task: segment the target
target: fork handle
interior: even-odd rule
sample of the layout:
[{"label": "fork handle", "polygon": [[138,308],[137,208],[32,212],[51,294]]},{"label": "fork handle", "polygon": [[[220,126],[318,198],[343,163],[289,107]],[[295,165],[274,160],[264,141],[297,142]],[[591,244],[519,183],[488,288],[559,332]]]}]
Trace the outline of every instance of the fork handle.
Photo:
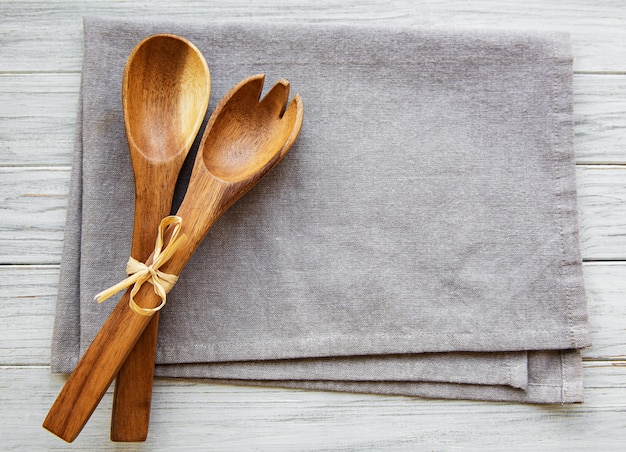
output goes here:
[{"label": "fork handle", "polygon": [[[68,379],[51,408],[42,426],[66,442],[72,442],[79,434],[102,398],[140,336],[152,318],[140,315],[132,311],[129,306],[130,289],[122,297],[100,330]],[[137,299],[142,299],[141,307],[152,308],[158,306],[161,300],[153,291],[150,284],[144,284],[137,295]]]}]

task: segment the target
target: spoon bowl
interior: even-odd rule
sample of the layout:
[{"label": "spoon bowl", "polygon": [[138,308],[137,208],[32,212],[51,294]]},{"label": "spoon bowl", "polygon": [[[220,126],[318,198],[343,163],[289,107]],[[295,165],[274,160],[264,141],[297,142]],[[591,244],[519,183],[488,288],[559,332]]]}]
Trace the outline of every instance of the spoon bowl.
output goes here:
[{"label": "spoon bowl", "polygon": [[148,160],[161,161],[185,156],[194,140],[206,112],[210,87],[210,78],[207,64],[203,56],[192,43],[181,37],[169,34],[162,34],[149,37],[140,42],[129,56],[123,77],[122,88],[123,109],[127,137],[131,151]]}]

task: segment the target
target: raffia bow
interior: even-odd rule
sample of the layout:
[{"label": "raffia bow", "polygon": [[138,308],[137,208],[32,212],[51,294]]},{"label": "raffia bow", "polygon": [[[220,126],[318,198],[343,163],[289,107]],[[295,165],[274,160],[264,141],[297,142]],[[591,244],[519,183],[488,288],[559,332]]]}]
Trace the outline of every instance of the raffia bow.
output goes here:
[{"label": "raffia bow", "polygon": [[[133,285],[130,295],[129,306],[137,314],[145,316],[151,316],[162,308],[166,303],[166,295],[172,288],[178,280],[178,276],[159,271],[160,266],[169,261],[178,248],[185,242],[186,237],[183,233],[179,235],[182,224],[182,218],[177,216],[168,216],[163,219],[159,225],[152,263],[148,265],[138,261],[131,256],[127,263],[126,271],[129,277],[96,295],[94,299],[100,303],[117,293]],[[154,308],[143,308],[136,304],[134,297],[145,282],[152,283],[155,292],[161,299],[161,304]],[[174,225],[171,237],[166,246],[163,246],[163,237],[168,227]]]}]

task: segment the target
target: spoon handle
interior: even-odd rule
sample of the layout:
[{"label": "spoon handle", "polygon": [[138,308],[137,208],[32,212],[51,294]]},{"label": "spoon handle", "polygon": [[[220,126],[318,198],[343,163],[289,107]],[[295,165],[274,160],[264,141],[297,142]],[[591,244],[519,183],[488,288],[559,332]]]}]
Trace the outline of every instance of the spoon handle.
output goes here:
[{"label": "spoon handle", "polygon": [[146,440],[149,428],[153,382],[155,365],[160,312],[156,312],[153,316],[126,359],[119,371],[115,380],[111,422],[110,439],[117,442],[141,442]]},{"label": "spoon handle", "polygon": [[[115,380],[111,420],[110,440],[120,442],[139,442],[146,441],[149,427],[155,360],[159,321],[159,311],[153,316],[119,371]],[[174,189],[174,184],[163,183],[159,190],[154,190],[154,181],[164,179],[167,174],[178,174],[179,166],[171,168],[167,165],[157,165],[152,168],[142,161],[142,165],[134,164],[137,181],[134,225],[131,255],[144,263],[153,251],[159,223],[170,212]],[[141,195],[149,192],[150,196]]]}]

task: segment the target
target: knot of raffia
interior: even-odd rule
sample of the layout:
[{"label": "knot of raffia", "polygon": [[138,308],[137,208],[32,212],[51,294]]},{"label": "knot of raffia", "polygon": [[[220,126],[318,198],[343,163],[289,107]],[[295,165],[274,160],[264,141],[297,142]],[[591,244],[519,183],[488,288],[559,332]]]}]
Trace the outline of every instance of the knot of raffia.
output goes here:
[{"label": "knot of raffia", "polygon": [[[99,293],[94,298],[100,303],[117,293],[131,286],[129,305],[132,310],[139,315],[150,316],[160,310],[166,303],[166,295],[173,287],[178,280],[178,276],[160,271],[159,268],[169,260],[183,243],[187,237],[179,232],[182,225],[182,218],[177,216],[167,216],[160,223],[154,251],[152,255],[152,263],[148,265],[138,261],[131,256],[127,263],[126,271],[129,276],[122,281]],[[145,282],[152,283],[155,293],[161,298],[161,304],[154,308],[143,308],[134,301],[134,297]],[[171,225],[173,228],[169,241],[164,247],[163,243],[165,232]]]}]

